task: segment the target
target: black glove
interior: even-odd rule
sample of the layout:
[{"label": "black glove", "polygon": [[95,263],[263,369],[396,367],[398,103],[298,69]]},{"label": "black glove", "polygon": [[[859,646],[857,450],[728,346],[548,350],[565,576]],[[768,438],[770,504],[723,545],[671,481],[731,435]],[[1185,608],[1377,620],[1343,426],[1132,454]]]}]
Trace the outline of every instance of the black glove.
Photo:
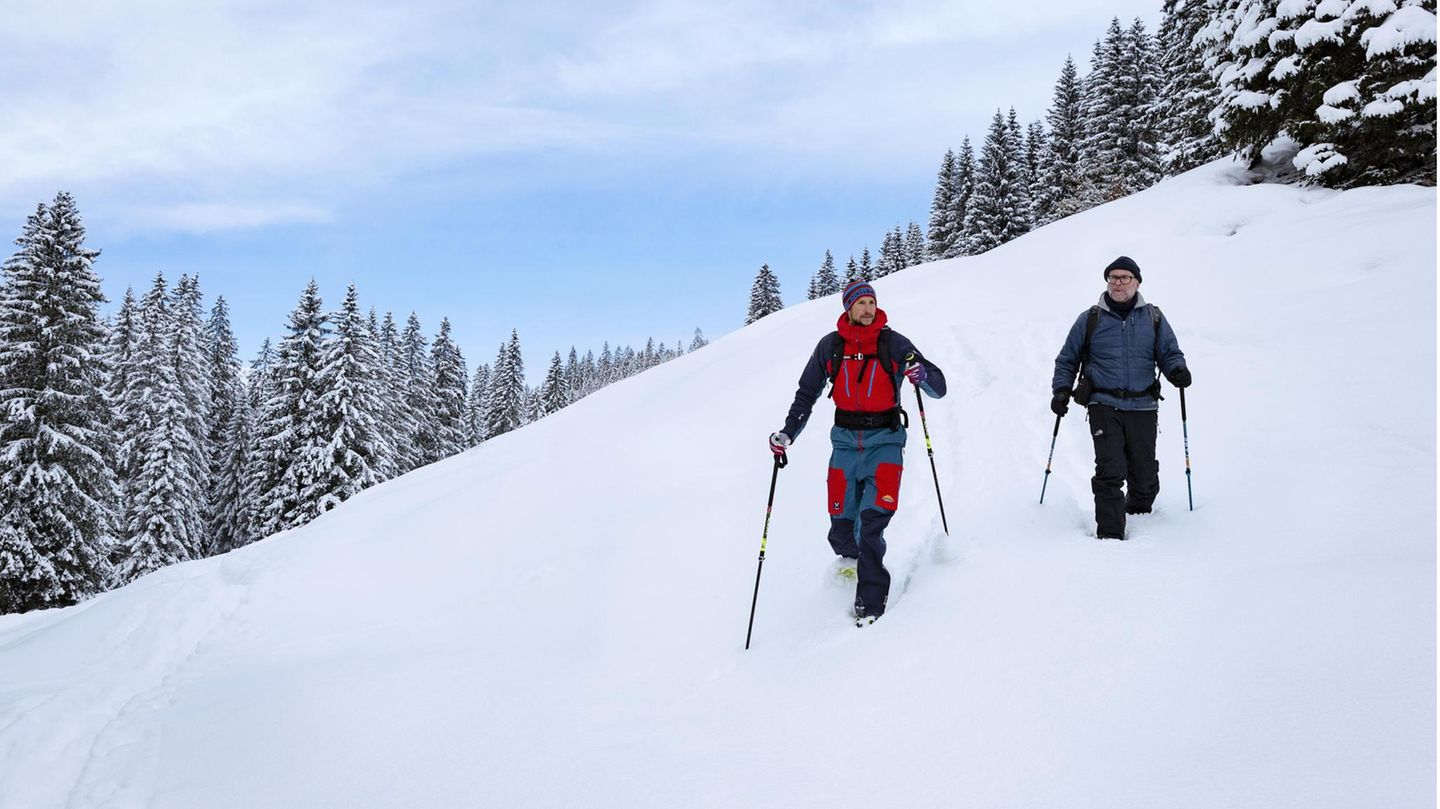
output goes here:
[{"label": "black glove", "polygon": [[1070,392],[1064,389],[1060,389],[1055,392],[1052,398],[1051,405],[1052,412],[1059,416],[1064,416],[1068,411]]},{"label": "black glove", "polygon": [[1180,366],[1165,375],[1168,381],[1177,388],[1185,388],[1191,385],[1192,378],[1188,368],[1184,366]]}]

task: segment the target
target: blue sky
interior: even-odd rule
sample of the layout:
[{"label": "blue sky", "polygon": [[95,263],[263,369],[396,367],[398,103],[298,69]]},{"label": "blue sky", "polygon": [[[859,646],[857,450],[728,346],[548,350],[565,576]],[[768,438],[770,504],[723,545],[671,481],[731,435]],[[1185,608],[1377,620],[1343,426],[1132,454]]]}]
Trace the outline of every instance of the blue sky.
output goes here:
[{"label": "blue sky", "polygon": [[787,303],[803,299],[805,284],[829,248],[839,263],[912,219],[924,225],[939,159],[968,133],[978,147],[995,108],[1015,106],[1023,123],[1043,115],[1066,54],[1085,71],[1092,45],[1114,15],[1158,25],[1160,0],[1072,0],[1068,2],[706,3],[645,0],[621,3],[311,2],[68,2],[65,25],[55,25],[52,7],[24,0],[0,17],[0,94],[0,234],[17,235],[26,213],[64,188],[77,197],[110,299],[147,286],[155,273],[199,273],[208,300],[224,294],[247,362],[265,336],[277,337],[302,288],[313,275],[332,306],[353,280],[367,306],[419,315],[430,336],[448,315],[470,366],[492,360],[499,341],[518,328],[533,383],[554,350],[689,339],[697,325],[712,339],[742,326],[751,281],[762,262],[777,271]]}]

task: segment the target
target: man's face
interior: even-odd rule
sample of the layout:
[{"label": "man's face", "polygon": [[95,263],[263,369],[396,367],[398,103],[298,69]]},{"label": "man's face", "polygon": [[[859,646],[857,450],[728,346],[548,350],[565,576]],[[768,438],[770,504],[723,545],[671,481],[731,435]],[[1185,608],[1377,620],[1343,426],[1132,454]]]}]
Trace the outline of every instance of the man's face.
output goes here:
[{"label": "man's face", "polygon": [[856,325],[868,326],[875,320],[877,308],[876,299],[867,295],[858,298],[848,311],[850,321]]},{"label": "man's face", "polygon": [[1108,273],[1106,277],[1110,297],[1117,302],[1122,304],[1127,302],[1137,293],[1139,283],[1135,276],[1127,270],[1117,269]]}]

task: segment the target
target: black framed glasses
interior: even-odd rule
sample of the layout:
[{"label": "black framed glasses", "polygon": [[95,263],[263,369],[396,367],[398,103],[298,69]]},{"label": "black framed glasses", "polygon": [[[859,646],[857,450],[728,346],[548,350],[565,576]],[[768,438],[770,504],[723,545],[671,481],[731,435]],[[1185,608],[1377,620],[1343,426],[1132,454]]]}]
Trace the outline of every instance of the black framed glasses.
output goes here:
[{"label": "black framed glasses", "polygon": [[1107,282],[1111,284],[1123,285],[1128,284],[1136,280],[1134,275],[1129,275],[1113,274],[1107,277]]}]

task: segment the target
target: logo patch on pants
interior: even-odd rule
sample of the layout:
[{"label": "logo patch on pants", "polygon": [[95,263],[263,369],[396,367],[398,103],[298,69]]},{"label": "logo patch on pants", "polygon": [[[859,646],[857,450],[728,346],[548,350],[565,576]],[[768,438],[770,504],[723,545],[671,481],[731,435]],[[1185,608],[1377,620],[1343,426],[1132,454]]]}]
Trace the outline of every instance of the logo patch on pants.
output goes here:
[{"label": "logo patch on pants", "polygon": [[898,498],[902,469],[899,464],[887,463],[882,463],[877,466],[875,474],[876,494],[875,505],[889,511],[895,511],[898,507]]}]

